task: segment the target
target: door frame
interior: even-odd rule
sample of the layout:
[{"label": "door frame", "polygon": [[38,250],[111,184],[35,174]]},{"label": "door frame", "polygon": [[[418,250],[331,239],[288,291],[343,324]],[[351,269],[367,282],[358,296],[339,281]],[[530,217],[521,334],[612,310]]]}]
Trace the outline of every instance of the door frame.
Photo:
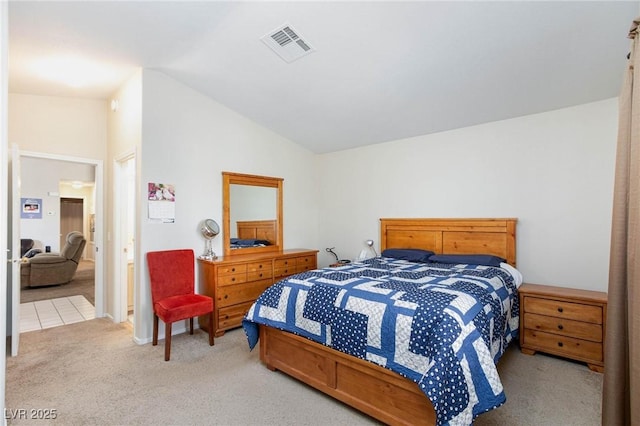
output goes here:
[{"label": "door frame", "polygon": [[[137,222],[135,195],[133,205],[129,205],[127,198],[127,176],[124,169],[127,162],[134,160],[134,173],[137,174],[136,157],[136,150],[132,149],[116,157],[113,162],[114,184],[113,210],[114,214],[114,242],[113,246],[114,264],[114,277],[116,277],[114,287],[114,296],[115,304],[113,313],[115,322],[123,322],[128,320],[128,304],[126,286],[128,275],[128,264],[127,255],[125,251],[127,231],[127,213],[130,209],[134,209],[134,229]],[[137,306],[136,275],[134,271],[134,282],[133,301],[134,317]],[[137,243],[134,238],[133,268],[135,272],[137,264]],[[134,193],[137,187],[137,175],[134,179]]]},{"label": "door frame", "polygon": [[[97,318],[105,316],[105,293],[104,276],[105,262],[104,227],[105,212],[104,211],[104,198],[105,194],[104,187],[104,171],[103,160],[92,159],[79,157],[46,153],[27,151],[20,151],[20,158],[26,157],[69,162],[91,165],[95,167],[95,232],[94,236],[95,242],[95,251],[94,255],[95,261],[95,314]],[[13,329],[15,333],[16,328],[14,324]],[[17,329],[19,333],[19,323]]]}]

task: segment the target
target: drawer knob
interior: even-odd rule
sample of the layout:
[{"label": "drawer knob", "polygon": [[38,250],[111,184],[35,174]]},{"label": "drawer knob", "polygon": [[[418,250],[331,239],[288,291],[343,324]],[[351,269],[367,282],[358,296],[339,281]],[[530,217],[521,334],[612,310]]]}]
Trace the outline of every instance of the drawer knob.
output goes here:
[{"label": "drawer knob", "polygon": [[225,315],[225,319],[228,319],[230,317],[227,315]]},{"label": "drawer knob", "polygon": [[261,273],[260,272],[259,277],[262,277],[264,275]]},{"label": "drawer knob", "polygon": [[235,277],[230,280],[233,282],[235,282],[236,278],[235,280]]},{"label": "drawer knob", "polygon": [[558,307],[558,312],[562,313],[563,312],[563,308],[562,307]]},{"label": "drawer knob", "polygon": [[564,330],[562,329],[564,328],[562,324],[558,324],[557,328],[560,330]]},{"label": "drawer knob", "polygon": [[224,295],[224,299],[227,299],[228,297],[228,295]]},{"label": "drawer knob", "polygon": [[263,266],[261,263],[259,266],[260,270]]},{"label": "drawer knob", "polygon": [[562,342],[558,342],[558,346],[561,347],[563,347],[563,343]]},{"label": "drawer knob", "polygon": [[234,272],[235,272],[235,268],[232,268],[231,271]]}]

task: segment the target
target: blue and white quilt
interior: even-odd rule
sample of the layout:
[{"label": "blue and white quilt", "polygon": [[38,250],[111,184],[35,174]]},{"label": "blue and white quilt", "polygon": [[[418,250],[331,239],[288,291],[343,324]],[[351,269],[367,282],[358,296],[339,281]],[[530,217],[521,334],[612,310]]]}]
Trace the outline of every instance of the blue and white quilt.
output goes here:
[{"label": "blue and white quilt", "polygon": [[396,372],[416,382],[433,403],[439,425],[470,425],[477,415],[503,404],[506,399],[495,365],[511,341],[518,336],[519,311],[516,280],[509,269],[476,265],[458,265],[435,263],[416,263],[390,258],[379,257],[341,267],[314,270],[292,276],[269,287],[247,312],[243,325],[252,349],[258,341],[258,324],[263,324],[298,334],[335,349],[372,362]]}]

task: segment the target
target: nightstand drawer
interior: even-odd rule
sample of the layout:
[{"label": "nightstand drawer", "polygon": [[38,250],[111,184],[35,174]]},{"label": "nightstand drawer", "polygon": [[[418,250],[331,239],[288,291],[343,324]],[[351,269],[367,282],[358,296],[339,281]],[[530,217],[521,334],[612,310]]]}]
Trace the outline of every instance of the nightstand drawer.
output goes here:
[{"label": "nightstand drawer", "polygon": [[603,318],[603,312],[600,306],[569,302],[558,300],[547,299],[527,296],[525,299],[525,312],[543,315],[576,320],[598,324],[602,324]]},{"label": "nightstand drawer", "polygon": [[562,335],[580,339],[583,339],[595,342],[602,342],[603,338],[603,331],[601,325],[562,318],[553,317],[529,313],[524,313],[524,327],[528,329]]},{"label": "nightstand drawer", "polygon": [[574,359],[583,360],[590,362],[603,362],[603,344],[580,339],[573,338],[565,336],[525,329],[523,337],[523,342],[525,346],[532,346],[541,351],[562,356],[566,356]]}]

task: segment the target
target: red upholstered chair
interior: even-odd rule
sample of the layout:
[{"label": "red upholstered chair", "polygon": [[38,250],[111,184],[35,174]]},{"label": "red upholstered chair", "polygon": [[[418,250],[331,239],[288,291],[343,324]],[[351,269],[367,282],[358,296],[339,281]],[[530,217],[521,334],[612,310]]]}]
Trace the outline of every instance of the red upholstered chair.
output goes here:
[{"label": "red upholstered chair", "polygon": [[170,352],[172,323],[177,321],[190,319],[190,334],[193,334],[193,317],[204,315],[209,315],[209,345],[214,346],[213,323],[213,298],[203,295],[195,294],[194,289],[195,276],[194,271],[194,262],[195,258],[193,250],[189,249],[148,252],[147,258],[154,315],[153,336],[153,346],[157,345],[158,335],[158,317],[165,323],[165,361],[170,360]]}]

